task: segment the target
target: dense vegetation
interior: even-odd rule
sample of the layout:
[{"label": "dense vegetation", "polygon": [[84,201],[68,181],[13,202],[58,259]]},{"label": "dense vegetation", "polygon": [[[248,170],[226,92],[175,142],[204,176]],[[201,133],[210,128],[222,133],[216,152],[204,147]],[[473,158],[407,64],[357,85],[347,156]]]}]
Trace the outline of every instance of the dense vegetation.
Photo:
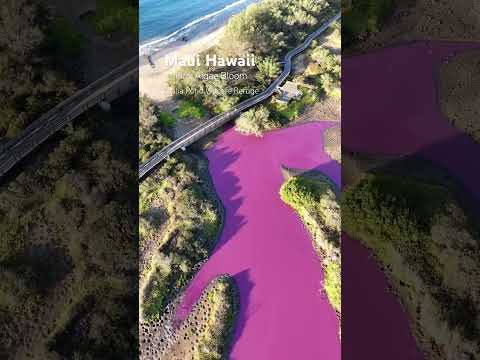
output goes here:
[{"label": "dense vegetation", "polygon": [[313,238],[313,244],[321,259],[324,271],[324,281],[323,286],[326,294],[331,304],[339,315],[341,311],[341,268],[340,245],[340,208],[334,188],[330,181],[316,174],[310,176],[306,175],[292,177],[283,184],[280,190],[281,199],[296,211],[309,230]]},{"label": "dense vegetation", "polygon": [[318,86],[318,88],[323,90],[326,95],[332,97],[337,100],[340,100],[341,60],[339,55],[335,54],[330,50],[326,48],[318,46],[312,50],[310,56],[312,61],[308,67],[306,74],[307,80],[309,80]]},{"label": "dense vegetation", "polygon": [[[0,188],[0,230],[2,237],[0,252],[0,356],[20,356],[33,349],[39,357],[48,358],[54,352],[66,357],[95,358],[115,357],[127,358],[136,354],[136,316],[130,312],[136,296],[137,275],[135,271],[137,259],[135,228],[136,219],[132,207],[133,203],[128,196],[135,178],[130,166],[115,158],[110,142],[94,137],[93,129],[100,121],[96,117],[89,123],[64,130],[64,137],[38,166],[21,173],[14,180]],[[123,322],[130,322],[131,326],[125,327]],[[27,342],[21,344],[20,337]]]},{"label": "dense vegetation", "polygon": [[[317,104],[321,99],[330,98],[339,103],[341,96],[341,71],[340,56],[330,49],[321,45],[317,42],[314,42],[310,50],[307,52],[305,69],[302,74],[294,77],[293,81],[297,83],[302,95],[299,99],[290,101],[288,104],[279,103],[276,95],[264,105],[255,108],[241,115],[236,121],[236,129],[243,134],[250,135],[261,136],[266,132],[298,120],[306,110]],[[340,32],[338,26],[335,25],[330,36],[335,41],[340,39]]]},{"label": "dense vegetation", "polygon": [[[209,55],[213,55],[237,57],[255,54],[256,62],[256,67],[244,67],[228,68],[200,66],[186,67],[179,70],[179,74],[172,74],[169,79],[169,84],[180,99],[187,100],[190,108],[192,103],[196,103],[198,108],[208,108],[212,114],[220,113],[230,110],[238,103],[264,90],[281,71],[280,60],[287,51],[301,43],[305,37],[331,16],[338,10],[339,4],[335,1],[315,1],[311,0],[303,1],[290,0],[286,1],[266,0],[249,7],[243,12],[233,17],[227,24],[224,36],[218,46],[208,51]],[[224,78],[218,75],[227,71],[237,74],[235,78]],[[187,112],[188,117],[198,118],[200,114],[197,109],[197,115]],[[200,63],[205,64],[204,58],[206,54],[202,54]],[[311,99],[312,93],[306,90]]]},{"label": "dense vegetation", "polygon": [[141,96],[139,102],[139,161],[142,163],[147,160],[156,152],[170,143],[169,136],[165,134],[165,130],[170,128],[175,123],[175,119],[168,113],[161,111],[158,107],[153,104],[151,100],[144,96]]},{"label": "dense vegetation", "polygon": [[349,46],[371,34],[378,32],[389,16],[393,13],[394,7],[394,0],[353,0],[350,7],[348,9],[343,15],[342,24],[342,39],[345,46]]},{"label": "dense vegetation", "polygon": [[99,33],[110,36],[115,33],[131,34],[135,35],[138,34],[139,29],[138,16],[139,18],[138,5],[138,0],[97,0],[97,10],[95,14],[94,21],[96,29]]},{"label": "dense vegetation", "polygon": [[264,132],[277,128],[280,124],[270,117],[270,112],[265,106],[261,106],[242,113],[236,121],[236,130],[243,134],[248,135],[254,135],[258,137],[262,136]]},{"label": "dense vegetation", "polygon": [[[129,141],[136,137],[136,129],[124,136],[123,115],[137,109],[127,107],[122,114],[115,113],[115,133],[107,131],[111,123],[108,114],[91,111],[57,134],[3,178],[0,189],[0,359],[35,358],[61,358],[95,359],[100,358],[134,358],[137,354],[137,316],[131,309],[136,307],[138,297],[137,284],[137,244],[135,234],[138,219],[133,211],[136,177],[125,155],[127,143],[123,141],[121,150],[114,139]],[[70,95],[75,89],[73,84],[65,80],[65,74],[54,70],[62,57],[76,57],[84,44],[84,39],[65,18],[54,16],[55,10],[50,4],[28,0],[12,1],[3,1],[0,11],[0,93],[3,102],[0,111],[0,143],[16,136],[34,120]]]},{"label": "dense vegetation", "polygon": [[223,53],[234,55],[253,53],[262,57],[274,57],[278,60],[287,50],[296,46],[311,32],[317,28],[329,17],[339,10],[339,2],[324,0],[307,0],[303,1],[293,0],[265,0],[257,4],[250,6],[242,13],[233,17],[229,22],[226,29],[225,36],[220,46]]},{"label": "dense vegetation", "polygon": [[[187,283],[195,272],[197,266],[206,260],[219,232],[221,219],[218,209],[218,205],[210,191],[208,182],[202,182],[197,174],[200,170],[194,160],[189,163],[171,157],[151,176],[140,187],[140,236],[141,248],[146,249],[153,245],[158,252],[146,266],[143,272],[152,287],[147,290],[144,310],[146,317],[158,316],[167,304],[172,300]],[[161,220],[162,212],[166,220],[165,225]]]},{"label": "dense vegetation", "polygon": [[65,58],[77,56],[79,55],[86,44],[86,39],[84,35],[75,29],[73,25],[63,17],[55,17],[49,27],[47,35],[48,39],[48,50],[54,53],[56,58],[64,57]]},{"label": "dense vegetation", "polygon": [[[50,38],[51,33],[50,28],[49,13],[46,8],[35,2],[24,0],[7,0],[1,5],[0,14],[0,95],[2,102],[0,110],[0,141],[15,137],[32,121],[65,98],[72,94],[75,88],[73,84],[67,81],[57,72],[53,70],[50,58],[44,56],[44,50],[51,47],[63,49],[64,43],[55,38]],[[56,22],[55,26],[63,26],[64,24]]]},{"label": "dense vegetation", "polygon": [[[142,280],[145,292],[143,296],[145,317],[150,318],[161,315],[167,304],[179,294],[179,290],[184,287],[195,272],[198,265],[206,260],[220,230],[221,216],[218,202],[209,182],[209,177],[206,167],[206,160],[200,157],[185,154],[172,157],[163,162],[158,170],[140,185],[140,242],[142,257]],[[159,111],[147,98],[140,98],[140,160],[143,161],[170,141],[164,125],[159,122]]]},{"label": "dense vegetation", "polygon": [[195,347],[195,359],[201,360],[220,359],[225,360],[229,359],[229,352],[236,318],[239,307],[239,296],[237,287],[234,279],[227,276],[224,276],[217,279],[209,288],[207,292],[207,301],[211,308],[210,316],[208,317],[205,329],[201,335],[198,343]]},{"label": "dense vegetation", "polygon": [[206,111],[204,107],[193,102],[185,100],[181,101],[178,109],[177,110],[177,115],[181,118],[186,119],[184,118],[189,118],[200,119],[204,117],[206,113]]},{"label": "dense vegetation", "polygon": [[[414,322],[417,337],[424,348],[436,358],[446,358],[446,348],[457,357],[470,354],[470,358],[477,359],[470,349],[480,346],[478,322],[472,319],[478,319],[480,312],[478,279],[480,274],[480,247],[478,235],[459,204],[454,193],[449,187],[411,177],[375,173],[367,175],[355,186],[348,189],[344,194],[342,205],[343,225],[347,232],[360,240],[373,251],[387,271],[408,310]],[[445,328],[449,332],[441,334],[432,329]]]}]

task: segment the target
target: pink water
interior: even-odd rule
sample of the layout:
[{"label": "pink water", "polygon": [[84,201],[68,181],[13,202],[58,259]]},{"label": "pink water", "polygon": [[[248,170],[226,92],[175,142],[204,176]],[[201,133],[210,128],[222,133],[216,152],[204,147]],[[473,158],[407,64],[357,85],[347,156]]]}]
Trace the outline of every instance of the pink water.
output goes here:
[{"label": "pink water", "polygon": [[[226,224],[217,248],[186,291],[179,317],[184,317],[210,280],[225,272],[235,277],[240,289],[240,313],[236,327],[231,356],[231,360],[331,360],[340,358],[340,343],[338,337],[338,323],[333,310],[321,292],[322,271],[308,234],[292,210],[281,202],[277,192],[283,182],[280,165],[321,170],[339,185],[340,167],[328,158],[322,149],[321,133],[332,123],[313,123],[272,133],[261,139],[241,136],[229,129],[207,154],[215,187],[226,209]],[[383,50],[370,54],[343,60],[343,104],[343,127],[342,142],[349,150],[385,154],[416,154],[449,170],[479,200],[480,194],[477,188],[480,178],[479,146],[450,125],[440,113],[436,98],[435,71],[441,60],[459,51],[479,46],[475,44],[431,43],[418,43]],[[345,236],[342,248],[343,264],[343,307],[342,354],[344,359],[419,360],[423,358],[410,331],[408,319],[395,296],[390,293],[385,277],[367,250],[356,241]]]},{"label": "pink water", "polygon": [[344,234],[342,238],[342,316],[343,320],[342,335],[343,344],[342,349],[342,359],[347,360],[422,360],[423,356],[419,350],[411,331],[408,316],[401,306],[396,296],[390,291],[387,279],[375,260],[366,248],[361,245],[359,241],[354,240]]},{"label": "pink water", "polygon": [[261,139],[242,136],[231,129],[223,134],[215,145],[207,154],[210,164],[210,171],[216,190],[226,209],[225,227],[214,253],[195,278],[184,294],[183,307],[178,314],[180,318],[184,317],[210,280],[226,272],[234,277],[240,289],[240,311],[236,326],[230,360],[340,360],[339,324],[334,311],[326,298],[321,292],[323,276],[319,260],[312,246],[312,240],[294,211],[282,202],[278,193],[284,180],[281,173],[281,165],[296,168],[320,170],[339,185],[340,179],[340,167],[323,152],[322,132],[334,124],[323,122],[306,124],[270,133]]},{"label": "pink water", "polygon": [[[437,71],[440,63],[456,53],[474,48],[480,48],[480,44],[435,42],[431,43],[421,42],[377,51],[370,54],[344,59],[342,63],[343,104],[349,104],[342,109],[343,120],[342,145],[349,150],[377,154],[412,154],[429,161],[446,170],[459,181],[473,198],[480,199],[478,185],[480,181],[480,146],[449,124],[446,118],[441,114],[437,99],[436,82]],[[398,302],[388,291],[384,276],[366,250],[356,241],[344,236],[342,247],[343,275],[342,292],[344,325],[342,331],[343,346],[342,353],[344,359],[394,360],[407,359],[424,359],[410,334],[407,317],[399,306]]]},{"label": "pink water", "polygon": [[479,198],[480,168],[480,147],[467,136],[452,126],[441,113],[437,98],[436,74],[440,63],[457,53],[480,47],[479,43],[420,42],[412,44],[390,48],[364,55],[345,59],[342,63],[342,72],[343,102],[348,105],[342,109],[343,122],[342,145],[353,151],[384,154],[415,154],[446,169],[464,185],[466,190]]}]

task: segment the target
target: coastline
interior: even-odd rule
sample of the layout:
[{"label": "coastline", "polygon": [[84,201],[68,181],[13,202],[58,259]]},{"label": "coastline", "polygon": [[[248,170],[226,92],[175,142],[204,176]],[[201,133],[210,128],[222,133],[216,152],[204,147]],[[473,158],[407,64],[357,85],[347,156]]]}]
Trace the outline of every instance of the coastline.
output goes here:
[{"label": "coastline", "polygon": [[139,70],[139,84],[140,94],[148,96],[153,101],[158,104],[167,108],[174,106],[173,101],[173,96],[168,86],[168,76],[176,70],[178,66],[169,66],[159,60],[167,54],[172,57],[191,57],[216,46],[223,35],[225,29],[226,23],[187,42],[179,41],[174,42],[149,56],[156,67],[151,66],[147,56],[143,55],[140,57]]},{"label": "coastline", "polygon": [[[325,155],[315,162],[321,145],[321,136],[314,129],[323,129],[328,126],[322,121],[289,128],[270,133],[260,140],[242,136],[231,129],[222,134],[214,146],[206,152],[210,165],[209,169],[216,190],[226,209],[225,226],[220,241],[209,260],[203,265],[185,292],[180,306],[183,313],[187,313],[205,287],[216,274],[232,274],[240,289],[240,310],[234,337],[231,358],[255,358],[255,354],[261,354],[263,358],[287,359],[298,358],[322,358],[339,359],[338,319],[336,313],[326,298],[318,294],[323,273],[308,233],[294,212],[279,199],[278,190],[283,181],[280,169],[288,158],[287,165],[302,168],[315,168],[319,166],[335,180],[340,181],[335,169]],[[299,263],[301,274],[307,274],[302,282],[293,281],[292,274],[282,265],[291,257]],[[307,140],[302,142],[302,152],[292,151],[295,147],[282,147],[287,135],[297,139],[297,132],[304,134]],[[299,327],[310,329],[301,340],[300,353],[297,349],[293,350],[288,341]],[[252,345],[252,341],[266,331],[270,332],[273,346],[264,342]],[[273,214],[265,219],[258,218],[255,213],[267,214],[271,204],[270,198],[276,206]],[[286,328],[278,326],[275,314],[284,314]],[[319,347],[310,337],[311,333],[316,338],[320,335],[325,346]],[[260,189],[250,181],[261,173],[262,180]],[[262,241],[253,235],[260,227],[269,229],[261,235]],[[297,314],[287,310],[292,307],[305,310]],[[322,320],[311,316],[314,310],[321,315]],[[269,241],[274,241],[276,249],[272,254]],[[295,293],[299,295],[291,299],[285,293]],[[262,155],[251,161],[253,153]],[[264,304],[260,309],[254,306],[259,303]],[[267,147],[280,150],[265,151]],[[280,277],[286,282],[275,281]],[[238,204],[238,198],[245,199]],[[282,226],[278,226],[280,217]]]}]

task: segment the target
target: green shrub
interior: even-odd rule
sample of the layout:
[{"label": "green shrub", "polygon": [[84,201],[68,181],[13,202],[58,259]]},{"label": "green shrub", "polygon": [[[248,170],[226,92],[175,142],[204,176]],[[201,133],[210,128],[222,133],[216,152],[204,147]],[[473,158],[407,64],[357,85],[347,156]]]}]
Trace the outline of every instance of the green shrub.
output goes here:
[{"label": "green shrub", "polygon": [[366,177],[356,186],[345,191],[342,200],[342,208],[344,212],[344,222],[346,229],[356,235],[369,235],[380,240],[398,242],[414,241],[429,233],[434,214],[445,205],[449,197],[446,188],[437,185],[425,184],[409,178],[400,178],[388,175],[371,174]]},{"label": "green shrub", "polygon": [[141,163],[145,161],[162,148],[168,145],[171,141],[170,139],[163,130],[175,124],[176,120],[172,115],[164,111],[161,111],[150,99],[145,96],[141,96],[139,100],[139,121],[140,125],[139,132],[139,158]]},{"label": "green shrub", "polygon": [[161,126],[165,126],[168,127],[175,125],[176,121],[175,117],[168,113],[169,112],[162,111],[158,111],[156,114],[158,121]]},{"label": "green shrub", "polygon": [[217,114],[219,114],[232,110],[235,106],[239,102],[240,98],[235,96],[226,96],[219,101],[219,103],[214,106],[213,111]]},{"label": "green shrub", "polygon": [[334,309],[339,313],[341,312],[341,264],[337,261],[329,261],[324,268],[324,288],[328,298]]},{"label": "green shrub", "polygon": [[303,112],[305,108],[305,103],[301,100],[294,100],[296,101],[291,101],[288,105],[278,104],[276,106],[277,113],[284,119],[288,121],[293,121],[298,119]]},{"label": "green shrub", "polygon": [[203,118],[206,114],[207,113],[206,108],[192,101],[184,100],[183,99],[180,103],[179,107],[176,111],[178,116],[183,119],[190,118],[199,119]]},{"label": "green shrub", "polygon": [[[451,216],[447,209],[455,205],[456,201],[452,191],[443,185],[428,183],[412,178],[376,173],[368,175],[355,186],[345,190],[342,201],[342,225],[346,232],[360,240],[373,251],[384,266],[390,267],[401,259],[402,265],[392,274],[395,279],[405,281],[405,276],[413,277],[413,282],[423,281],[420,289],[413,287],[412,291],[428,292],[440,307],[441,315],[452,329],[458,328],[466,338],[471,339],[478,335],[478,330],[469,319],[475,318],[478,313],[468,295],[456,293],[445,285],[445,278],[453,275],[445,275],[443,266],[438,265],[446,260],[438,257],[458,252],[457,256],[465,256],[458,248],[462,244],[456,244],[450,249],[451,244],[448,239],[444,242],[439,238],[432,239],[432,226],[439,226],[438,221],[442,215],[451,220]],[[468,277],[469,269],[462,275]],[[465,231],[465,224],[461,224],[462,230]],[[403,271],[406,264],[408,272]],[[439,247],[442,251],[438,252]]]},{"label": "green shrub", "polygon": [[280,193],[282,200],[295,208],[315,208],[319,202],[321,196],[329,187],[326,183],[322,183],[314,180],[299,176],[295,176],[282,185]]},{"label": "green shrub", "polygon": [[340,82],[341,78],[341,63],[340,56],[335,54],[331,50],[319,46],[319,47],[314,48],[310,55],[313,62],[309,67],[307,76],[318,86],[318,94],[320,95],[324,93],[328,96],[336,100],[339,100],[341,96]]},{"label": "green shrub", "polygon": [[107,35],[117,32],[121,32],[136,35],[138,32],[138,7],[134,1],[126,0],[122,0],[118,1],[114,0],[99,0],[97,6],[97,11],[95,17],[95,25],[98,32]]},{"label": "green shrub", "polygon": [[319,101],[319,97],[317,93],[316,92],[309,89],[302,89],[303,94],[302,99],[303,104],[306,106],[310,106],[314,105]]},{"label": "green shrub", "polygon": [[270,83],[272,79],[276,78],[281,71],[280,65],[275,57],[268,57],[262,60],[257,63],[258,72],[256,78],[262,85],[266,85]]},{"label": "green shrub", "polygon": [[228,276],[221,276],[213,281],[210,285],[207,291],[207,300],[212,310],[210,317],[207,321],[207,326],[200,337],[197,347],[197,353],[200,360],[206,360],[223,359],[227,358],[233,334],[234,325],[238,311],[238,307],[239,297],[237,285],[234,279]]},{"label": "green shrub", "polygon": [[342,39],[344,44],[348,46],[355,42],[359,36],[366,34],[378,32],[388,17],[393,13],[394,7],[394,0],[355,0],[351,9],[343,14],[342,25]]},{"label": "green shrub", "polygon": [[[166,305],[180,292],[193,276],[197,265],[206,260],[219,231],[221,219],[219,211],[204,182],[199,181],[194,163],[182,161],[172,157],[164,162],[158,170],[141,184],[140,191],[140,212],[142,232],[141,233],[141,244],[158,236],[158,232],[162,228],[163,237],[161,241],[165,244],[156,255],[151,265],[152,271],[148,280],[152,287],[151,293],[146,295],[143,308],[146,318],[150,319],[160,317]],[[152,213],[152,208],[157,212],[159,204],[169,220],[165,228]]]},{"label": "green shrub", "polygon": [[265,132],[272,130],[278,127],[279,125],[270,115],[269,110],[263,106],[259,106],[241,114],[239,118],[236,121],[235,125],[235,129],[239,132],[246,135],[253,135],[258,137],[262,137]]},{"label": "green shrub", "polygon": [[314,246],[320,256],[324,273],[324,277],[323,288],[332,306],[339,315],[341,311],[341,286],[340,221],[340,209],[338,205],[338,201],[330,183],[326,179],[322,180],[300,176],[294,176],[284,183],[280,190],[281,199],[296,211],[313,237]]}]

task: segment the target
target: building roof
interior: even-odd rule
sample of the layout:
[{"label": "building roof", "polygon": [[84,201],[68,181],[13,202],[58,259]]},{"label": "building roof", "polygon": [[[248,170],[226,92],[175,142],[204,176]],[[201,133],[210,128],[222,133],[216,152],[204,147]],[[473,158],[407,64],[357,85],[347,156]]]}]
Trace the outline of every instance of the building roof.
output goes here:
[{"label": "building roof", "polygon": [[287,81],[280,89],[284,95],[285,95],[289,98],[294,98],[298,97],[302,95],[302,92],[298,89],[298,85],[295,83],[291,81]]}]

